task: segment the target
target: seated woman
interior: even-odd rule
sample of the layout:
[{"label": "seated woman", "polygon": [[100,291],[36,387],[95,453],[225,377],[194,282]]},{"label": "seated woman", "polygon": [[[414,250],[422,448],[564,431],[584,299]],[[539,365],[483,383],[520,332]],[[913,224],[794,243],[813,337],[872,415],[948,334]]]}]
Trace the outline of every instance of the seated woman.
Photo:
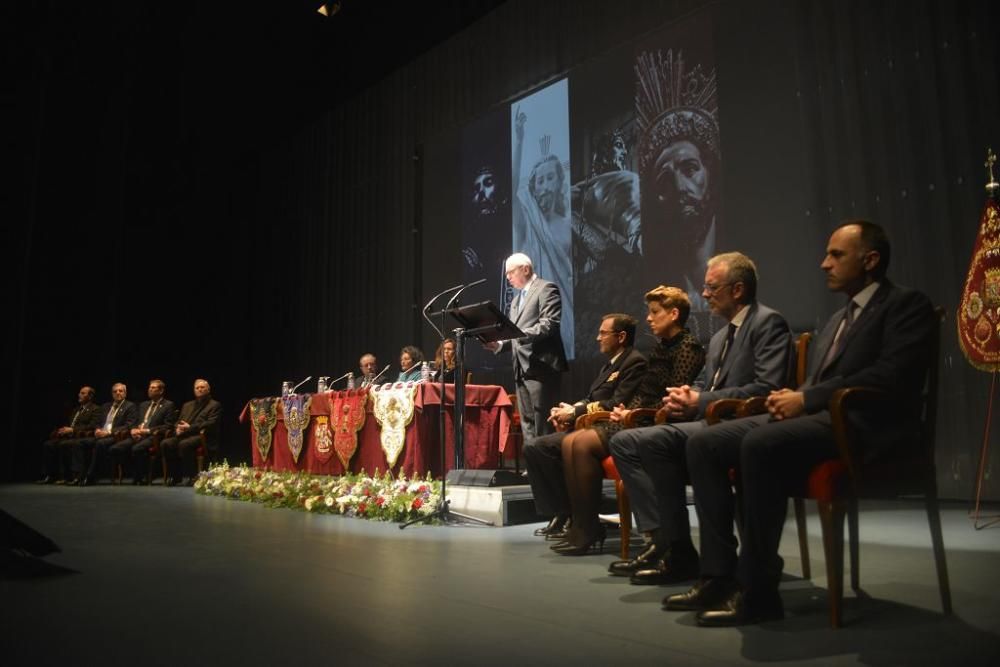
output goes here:
[{"label": "seated woman", "polygon": [[627,405],[616,406],[610,421],[597,423],[591,428],[572,432],[562,441],[562,458],[572,510],[572,526],[564,541],[552,546],[553,551],[565,555],[585,555],[597,544],[603,550],[605,531],[598,518],[603,478],[602,462],[609,454],[607,444],[611,436],[621,428],[621,423],[633,408],[660,408],[667,388],[694,383],[704,364],[705,350],[685,327],[690,311],[690,300],[682,289],[661,285],[645,294],[648,313],[646,318],[652,333],[661,340],[648,357],[648,366],[637,391]]},{"label": "seated woman", "polygon": [[[455,369],[456,365],[455,356],[456,344],[454,339],[449,337],[444,339],[439,345],[435,354],[435,367],[436,371],[444,376],[444,382],[452,384],[455,380]],[[437,375],[434,379],[439,382],[442,380],[441,375]]]},{"label": "seated woman", "polygon": [[421,379],[421,365],[424,360],[423,352],[415,346],[409,345],[402,348],[400,355],[400,365],[401,369],[397,381],[402,382],[417,381]]}]

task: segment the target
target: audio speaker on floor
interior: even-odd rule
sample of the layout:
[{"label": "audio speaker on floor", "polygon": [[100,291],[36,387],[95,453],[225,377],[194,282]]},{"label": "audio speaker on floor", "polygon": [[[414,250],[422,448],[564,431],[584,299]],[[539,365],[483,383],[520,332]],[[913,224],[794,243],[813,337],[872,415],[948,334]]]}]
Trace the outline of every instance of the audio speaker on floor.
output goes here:
[{"label": "audio speaker on floor", "polygon": [[467,469],[456,469],[448,472],[446,478],[446,484],[451,485],[489,487],[521,485],[527,484],[527,480],[513,470],[503,469],[487,469],[483,470]]}]

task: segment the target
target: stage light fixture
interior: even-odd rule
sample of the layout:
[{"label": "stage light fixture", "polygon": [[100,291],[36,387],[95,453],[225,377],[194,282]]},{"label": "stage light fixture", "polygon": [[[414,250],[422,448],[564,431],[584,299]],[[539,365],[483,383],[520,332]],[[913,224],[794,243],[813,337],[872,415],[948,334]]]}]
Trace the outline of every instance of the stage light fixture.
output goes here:
[{"label": "stage light fixture", "polygon": [[332,16],[339,12],[341,5],[340,1],[322,3],[317,10],[318,13],[326,17]]}]

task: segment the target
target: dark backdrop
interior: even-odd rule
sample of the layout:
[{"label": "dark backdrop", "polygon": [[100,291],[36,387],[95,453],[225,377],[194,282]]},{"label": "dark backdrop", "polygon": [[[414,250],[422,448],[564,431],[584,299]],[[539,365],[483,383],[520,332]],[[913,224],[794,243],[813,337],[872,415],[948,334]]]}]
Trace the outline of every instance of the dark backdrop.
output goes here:
[{"label": "dark backdrop", "polygon": [[[323,113],[351,60],[322,63],[321,35],[294,22],[234,35],[221,20],[190,2],[171,7],[133,2],[123,14],[92,8],[68,11],[6,9],[4,59],[11,73],[3,98],[16,115],[3,129],[5,151],[18,176],[5,187],[7,343],[2,354],[8,377],[0,478],[27,478],[37,473],[38,443],[69,408],[79,384],[94,384],[103,398],[114,381],[124,380],[139,400],[149,377],[163,377],[174,400],[187,400],[194,377],[205,376],[226,408],[225,448],[230,459],[248,458],[247,433],[234,419],[248,397],[275,393],[282,380],[351,370],[365,349],[394,362],[400,346],[415,341],[434,349],[417,315],[428,294],[420,279],[425,248],[420,150],[428,138],[454,128],[656,27],[704,8],[704,2],[508,1],[460,33]],[[759,0],[713,4],[728,242],[757,258],[762,274],[761,299],[785,312],[796,329],[815,327],[835,306],[817,268],[828,231],[841,218],[866,215],[886,226],[894,240],[893,279],[922,289],[947,308],[939,445],[940,480],[945,496],[971,496],[989,377],[969,368],[956,348],[953,319],[982,204],[984,148],[999,145],[997,4],[985,1],[881,3]],[[385,21],[384,49],[399,26]],[[986,493],[1000,496],[992,477]]]}]

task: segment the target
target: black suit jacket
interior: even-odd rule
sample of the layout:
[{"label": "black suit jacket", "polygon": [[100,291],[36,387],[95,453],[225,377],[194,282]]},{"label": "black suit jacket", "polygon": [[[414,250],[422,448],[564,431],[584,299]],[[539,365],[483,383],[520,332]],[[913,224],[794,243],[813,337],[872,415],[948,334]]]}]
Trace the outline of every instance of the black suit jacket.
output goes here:
[{"label": "black suit jacket", "polygon": [[72,428],[76,430],[91,430],[96,428],[101,425],[102,407],[92,402],[78,406],[70,415],[66,427],[72,424]]},{"label": "black suit jacket", "polygon": [[[172,430],[177,420],[177,411],[176,407],[172,401],[165,399],[161,399],[155,410],[151,413],[147,427],[152,433],[161,432],[168,432]],[[140,426],[152,401],[148,400],[143,402],[138,406],[136,427]]]},{"label": "black suit jacket", "polygon": [[760,303],[752,303],[742,325],[736,331],[732,345],[725,358],[714,390],[708,391],[715,376],[719,358],[728,334],[728,326],[721,329],[714,334],[710,342],[704,371],[694,385],[700,390],[697,418],[702,418],[709,403],[717,399],[730,398],[747,398],[766,395],[771,391],[785,386],[789,373],[792,344],[789,327],[783,316],[776,311]]},{"label": "black suit jacket", "polygon": [[190,427],[181,437],[204,433],[210,447],[217,446],[218,439],[219,421],[221,417],[222,406],[218,401],[210,398],[203,401],[194,400],[186,402],[182,407],[178,420],[189,423]]},{"label": "black suit jacket", "polygon": [[627,404],[637,389],[647,368],[647,362],[644,356],[632,347],[624,349],[614,363],[605,364],[592,384],[586,397],[574,404],[578,417],[589,412],[610,410],[620,404]]},{"label": "black suit jacket", "polygon": [[560,331],[562,304],[558,285],[538,277],[530,286],[528,293],[516,297],[509,317],[526,336],[509,342],[512,350],[515,379],[548,377],[568,369]]},{"label": "black suit jacket", "polygon": [[891,407],[876,414],[852,413],[849,418],[864,436],[867,446],[867,459],[893,446],[912,431],[919,418],[919,399],[924,386],[928,365],[937,361],[930,359],[930,349],[934,327],[938,326],[930,300],[922,293],[894,285],[885,278],[871,299],[852,324],[837,355],[825,369],[821,367],[846,311],[842,308],[833,314],[818,336],[809,356],[808,380],[802,387],[806,411],[812,414],[828,409],[830,399],[835,390],[845,387],[862,386],[884,390],[890,397]]},{"label": "black suit jacket", "polygon": [[[129,430],[135,426],[139,421],[137,406],[132,402],[127,400],[123,400],[113,419],[112,424],[111,433],[116,433]],[[101,407],[101,413],[95,428],[103,428],[107,420],[107,418],[113,406],[113,402],[108,402]]]}]

